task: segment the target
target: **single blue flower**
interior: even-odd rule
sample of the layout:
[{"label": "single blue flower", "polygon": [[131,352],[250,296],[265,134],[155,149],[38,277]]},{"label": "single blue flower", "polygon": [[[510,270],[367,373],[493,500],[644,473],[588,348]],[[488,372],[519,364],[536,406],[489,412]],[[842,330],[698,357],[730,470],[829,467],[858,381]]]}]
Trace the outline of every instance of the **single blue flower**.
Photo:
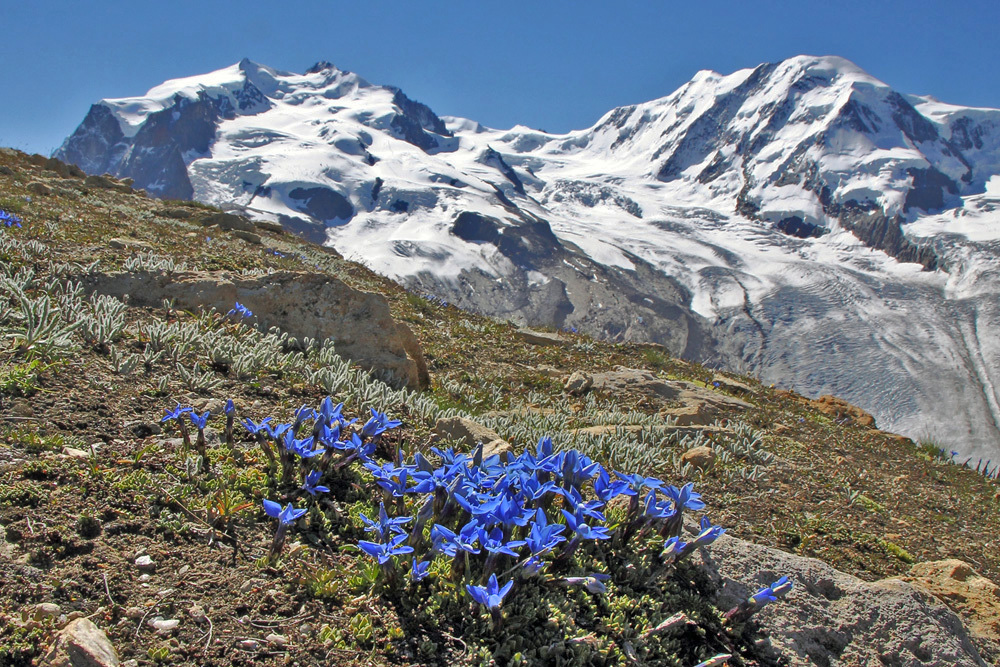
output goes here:
[{"label": "single blue flower", "polygon": [[545,513],[542,509],[538,508],[535,513],[535,520],[532,524],[528,535],[524,541],[533,555],[541,555],[567,539],[560,534],[566,530],[566,525],[555,523],[549,523]]},{"label": "single blue flower", "polygon": [[422,561],[418,562],[415,557],[412,560],[410,575],[413,581],[420,581],[427,577],[429,573],[430,561]]},{"label": "single blue flower", "polygon": [[336,422],[342,421],[341,412],[345,404],[342,402],[335,406],[332,401],[332,398],[328,396],[322,402],[318,414],[328,426]]},{"label": "single blue flower", "polygon": [[480,540],[482,547],[492,554],[504,554],[516,557],[519,555],[512,549],[525,545],[524,541],[518,540],[504,541],[503,528],[497,527],[488,533],[482,531]]},{"label": "single blue flower", "polygon": [[751,604],[760,607],[774,601],[788,593],[793,588],[793,584],[786,575],[768,586],[763,587],[747,600]]},{"label": "single blue flower", "polygon": [[279,519],[281,525],[285,526],[294,524],[296,520],[306,513],[308,509],[295,509],[290,502],[283,510],[280,504],[263,498],[262,502],[265,511],[268,516]]},{"label": "single blue flower", "polygon": [[200,430],[204,430],[207,426],[207,423],[210,416],[210,411],[206,411],[203,415],[199,415],[192,410],[189,415],[193,425]]},{"label": "single blue flower", "polygon": [[627,481],[621,480],[612,482],[607,470],[602,468],[598,476],[594,481],[594,490],[597,497],[602,503],[607,503],[613,498],[619,495],[635,495],[635,491],[631,489]]},{"label": "single blue flower", "polygon": [[693,483],[689,482],[679,489],[673,486],[668,486],[662,491],[673,501],[675,510],[679,513],[685,510],[689,510],[694,511],[703,509],[706,505],[701,499],[701,494],[693,491]]},{"label": "single blue flower", "polygon": [[500,588],[495,574],[491,574],[486,586],[478,586],[466,585],[466,589],[470,595],[475,601],[491,610],[499,608],[504,598],[512,588],[513,580],[509,581]]},{"label": "single blue flower", "polygon": [[413,519],[410,517],[400,517],[392,518],[388,517],[385,508],[384,503],[380,503],[379,514],[377,522],[369,518],[361,512],[360,517],[366,525],[365,532],[375,532],[379,537],[382,542],[388,542],[393,533],[406,535],[407,531],[401,527]]},{"label": "single blue flower", "polygon": [[272,418],[270,417],[266,417],[258,423],[248,418],[244,418],[242,422],[244,426],[251,435],[256,436],[261,433],[269,433],[269,423]]},{"label": "single blue flower", "polygon": [[235,412],[235,407],[234,403],[232,399],[228,399],[226,403],[224,409],[224,413],[228,416],[232,416]]},{"label": "single blue flower", "polygon": [[358,545],[365,553],[377,559],[380,565],[384,565],[390,558],[407,553],[411,553],[414,551],[413,547],[403,544],[409,537],[405,534],[394,537],[387,543],[378,543],[366,541],[359,541]]},{"label": "single blue flower", "polygon": [[314,470],[307,474],[306,478],[302,487],[307,492],[314,496],[318,493],[330,493],[329,487],[317,485],[322,475],[322,471]]},{"label": "single blue flower", "polygon": [[371,410],[372,416],[364,425],[361,432],[362,436],[374,437],[387,430],[398,427],[403,422],[396,420],[390,420],[385,413],[380,413],[373,408]]},{"label": "single blue flower", "polygon": [[188,413],[192,412],[193,408],[189,407],[183,408],[178,403],[174,410],[165,409],[166,415],[161,419],[161,423],[173,420],[180,420],[182,415]]},{"label": "single blue flower", "polygon": [[575,532],[580,539],[610,539],[611,536],[607,528],[601,527],[591,527],[584,521],[585,517],[580,513],[571,514],[565,510],[560,510],[566,519],[566,524],[571,531]]},{"label": "single blue flower", "polygon": [[695,546],[706,546],[716,540],[727,531],[720,526],[713,526],[707,517],[702,517],[700,524],[700,531],[698,535],[691,543]]}]

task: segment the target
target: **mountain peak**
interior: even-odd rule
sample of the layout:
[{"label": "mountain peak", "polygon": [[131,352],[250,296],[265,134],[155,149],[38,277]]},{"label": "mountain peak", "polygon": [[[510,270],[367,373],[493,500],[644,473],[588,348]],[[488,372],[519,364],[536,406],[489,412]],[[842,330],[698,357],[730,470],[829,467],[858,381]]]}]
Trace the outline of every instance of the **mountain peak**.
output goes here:
[{"label": "mountain peak", "polygon": [[306,70],[305,74],[313,74],[323,72],[329,70],[337,71],[336,67],[333,63],[323,60],[325,61],[319,61],[317,62]]}]

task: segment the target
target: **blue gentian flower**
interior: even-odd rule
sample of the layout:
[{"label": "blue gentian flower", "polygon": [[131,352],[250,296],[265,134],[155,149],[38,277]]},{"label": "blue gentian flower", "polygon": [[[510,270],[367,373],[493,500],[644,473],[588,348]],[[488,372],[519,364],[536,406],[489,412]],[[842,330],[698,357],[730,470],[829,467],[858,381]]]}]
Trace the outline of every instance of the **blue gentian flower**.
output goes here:
[{"label": "blue gentian flower", "polygon": [[234,308],[229,311],[226,315],[238,315],[243,318],[248,318],[253,316],[253,313],[249,309],[238,302],[235,302]]},{"label": "blue gentian flower", "polygon": [[295,509],[290,502],[283,510],[280,504],[263,498],[262,502],[265,511],[268,516],[279,519],[281,525],[286,526],[294,524],[298,519],[307,512],[307,509]]},{"label": "blue gentian flower", "polygon": [[377,522],[369,518],[361,512],[360,517],[366,525],[365,532],[375,532],[379,537],[382,542],[388,541],[393,533],[406,535],[407,531],[402,526],[411,521],[412,517],[399,517],[391,518],[387,515],[384,503],[380,503],[379,514]]},{"label": "blue gentian flower", "polygon": [[422,561],[418,562],[415,556],[412,560],[412,564],[410,574],[411,578],[415,581],[420,581],[427,577],[429,573],[430,561]]},{"label": "blue gentian flower", "polygon": [[703,509],[706,505],[701,499],[701,494],[693,491],[693,483],[689,482],[679,489],[673,486],[668,486],[663,490],[666,496],[674,502],[675,510],[679,513],[685,510],[689,510],[694,511]]},{"label": "blue gentian flower", "polygon": [[0,223],[8,228],[14,226],[21,228],[21,219],[16,215],[0,209]]},{"label": "blue gentian flower", "polygon": [[403,423],[397,420],[390,420],[385,413],[380,413],[373,408],[371,410],[372,416],[364,425],[361,432],[362,436],[373,437],[380,435],[384,431],[397,427]]},{"label": "blue gentian flower", "polygon": [[383,565],[387,562],[394,556],[410,553],[414,551],[413,547],[403,544],[409,537],[405,534],[394,537],[387,543],[378,543],[366,541],[359,541],[358,546],[367,554],[377,559],[380,565]]},{"label": "blue gentian flower", "polygon": [[269,433],[269,422],[271,421],[271,417],[266,417],[258,423],[248,418],[244,418],[242,422],[244,426],[250,434],[256,436],[261,433]]},{"label": "blue gentian flower", "polygon": [[748,603],[760,607],[774,601],[788,593],[793,588],[793,584],[786,575],[768,586],[763,587],[748,599]]},{"label": "blue gentian flower", "polygon": [[607,528],[601,527],[592,527],[585,522],[585,516],[580,513],[571,514],[565,510],[560,510],[566,519],[566,525],[581,539],[610,539],[611,536]]},{"label": "blue gentian flower", "polygon": [[702,517],[700,524],[700,531],[697,537],[693,540],[692,545],[697,546],[706,546],[716,540],[727,531],[720,526],[713,526],[707,517]]},{"label": "blue gentian flower", "polygon": [[207,426],[207,423],[210,416],[210,411],[206,411],[203,415],[199,415],[192,410],[189,415],[193,425],[200,430],[204,430]]},{"label": "blue gentian flower", "polygon": [[224,413],[228,416],[232,416],[235,412],[235,407],[234,403],[232,399],[228,399],[226,403],[224,409]]},{"label": "blue gentian flower", "polygon": [[173,420],[181,420],[181,415],[192,412],[193,408],[189,407],[183,408],[178,404],[174,410],[165,409],[166,415],[161,419],[161,423]]},{"label": "blue gentian flower", "polygon": [[307,474],[302,489],[314,496],[318,493],[330,493],[329,487],[317,485],[322,475],[322,471],[314,470]]},{"label": "blue gentian flower", "polygon": [[466,585],[466,589],[470,595],[475,601],[491,610],[499,608],[504,598],[512,588],[513,580],[509,581],[500,588],[495,574],[491,574],[486,586],[478,586]]},{"label": "blue gentian flower", "polygon": [[542,509],[538,508],[535,513],[535,520],[532,524],[528,535],[525,539],[525,543],[533,555],[541,555],[567,539],[560,534],[566,529],[566,525],[555,523],[549,523],[545,513]]}]

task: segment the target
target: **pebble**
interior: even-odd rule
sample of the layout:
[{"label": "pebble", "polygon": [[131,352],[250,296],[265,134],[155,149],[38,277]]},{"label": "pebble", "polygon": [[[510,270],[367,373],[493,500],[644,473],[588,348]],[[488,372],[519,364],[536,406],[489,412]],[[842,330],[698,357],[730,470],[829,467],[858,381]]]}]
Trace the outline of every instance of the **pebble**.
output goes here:
[{"label": "pebble", "polygon": [[205,621],[207,616],[206,615],[204,608],[197,604],[193,604],[188,610],[188,613],[191,618],[197,622],[201,623]]},{"label": "pebble", "polygon": [[265,641],[269,644],[279,646],[283,646],[287,643],[287,639],[285,636],[278,634],[272,633],[265,636]]},{"label": "pebble", "polygon": [[35,606],[33,617],[35,621],[41,621],[48,618],[58,617],[61,612],[61,609],[59,605],[52,603],[40,603]]},{"label": "pebble", "polygon": [[145,614],[145,610],[139,607],[134,606],[126,608],[125,614],[128,618],[134,620],[138,620],[142,618]]},{"label": "pebble", "polygon": [[71,622],[79,618],[82,618],[86,615],[81,611],[77,610],[70,613],[66,618],[66,623]]},{"label": "pebble", "polygon": [[189,570],[190,572],[190,565],[183,565],[178,571],[178,575],[181,576],[185,575]]},{"label": "pebble", "polygon": [[176,619],[164,619],[158,616],[146,622],[156,630],[157,634],[165,635],[170,633],[179,625],[180,621]]},{"label": "pebble", "polygon": [[154,571],[156,567],[155,562],[149,555],[141,555],[135,559],[135,565],[140,571],[149,572]]},{"label": "pebble", "polygon": [[249,651],[256,651],[259,645],[257,641],[252,639],[247,639],[239,642],[238,645],[241,649]]}]

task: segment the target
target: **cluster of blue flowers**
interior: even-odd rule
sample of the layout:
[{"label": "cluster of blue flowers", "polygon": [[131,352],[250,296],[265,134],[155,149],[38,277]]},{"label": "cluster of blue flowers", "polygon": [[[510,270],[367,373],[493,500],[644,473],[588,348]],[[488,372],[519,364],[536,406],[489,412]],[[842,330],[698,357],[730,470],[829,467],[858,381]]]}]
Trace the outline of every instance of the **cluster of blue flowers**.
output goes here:
[{"label": "cluster of blue flowers", "polygon": [[[592,573],[581,576],[563,576],[576,550],[598,541],[650,543],[645,539],[656,535],[663,539],[658,561],[663,568],[679,562],[698,548],[711,544],[726,531],[703,517],[695,537],[682,539],[683,515],[706,507],[691,483],[678,488],[655,478],[610,471],[576,450],[555,451],[550,437],[540,438],[533,452],[484,457],[482,444],[471,455],[432,447],[437,466],[419,452],[407,463],[398,454],[395,462],[378,463],[373,457],[381,435],[402,424],[375,410],[363,425],[342,416],[343,406],[326,397],[317,411],[305,405],[297,410],[293,421],[276,425],[269,416],[258,422],[246,417],[241,422],[265,453],[273,481],[287,486],[302,482],[299,488],[311,498],[331,490],[321,482],[327,473],[356,461],[368,471],[381,497],[377,517],[359,516],[372,539],[359,541],[358,548],[377,562],[383,582],[395,582],[404,563],[413,582],[427,578],[435,555],[451,559],[451,579],[464,582],[469,597],[489,611],[496,626],[502,621],[500,608],[518,579],[583,587],[593,593],[605,593],[608,574]],[[262,508],[279,523],[270,550],[271,559],[281,552],[287,530],[308,510],[265,499]],[[188,421],[198,429],[197,448],[207,463],[204,432],[211,415],[178,405],[167,411],[163,421],[176,420],[189,447]],[[761,590],[728,615],[740,619],[787,593],[792,585],[785,577]],[[226,438],[231,446],[236,409],[231,400],[226,403]],[[619,496],[623,501],[613,523],[609,521],[605,510]]]},{"label": "cluster of blue flowers", "polygon": [[0,225],[2,225],[9,228],[14,226],[21,228],[22,219],[16,215],[0,209]]},{"label": "cluster of blue flowers", "polygon": [[[374,539],[358,543],[363,552],[376,559],[389,580],[396,575],[400,557],[416,553],[421,557],[411,556],[410,576],[416,581],[426,576],[431,558],[440,554],[452,559],[452,577],[465,579],[467,593],[491,612],[495,621],[499,621],[499,610],[515,579],[501,583],[497,576],[527,579],[539,577],[604,593],[607,575],[598,573],[577,577],[562,577],[552,574],[568,566],[570,558],[581,546],[601,540],[625,540],[659,534],[664,540],[659,562],[665,566],[682,560],[699,547],[712,543],[726,531],[703,517],[698,535],[686,542],[681,536],[684,512],[700,510],[705,506],[691,484],[678,488],[651,477],[633,474],[612,473],[576,450],[555,452],[550,437],[539,440],[534,452],[484,458],[481,445],[472,455],[432,448],[440,464],[435,465],[419,452],[410,463],[364,463],[383,493],[378,519],[362,518]],[[604,509],[618,495],[627,498],[619,521],[610,526]],[[406,515],[406,496],[416,496],[416,515]],[[389,517],[386,506],[405,516]]]}]

